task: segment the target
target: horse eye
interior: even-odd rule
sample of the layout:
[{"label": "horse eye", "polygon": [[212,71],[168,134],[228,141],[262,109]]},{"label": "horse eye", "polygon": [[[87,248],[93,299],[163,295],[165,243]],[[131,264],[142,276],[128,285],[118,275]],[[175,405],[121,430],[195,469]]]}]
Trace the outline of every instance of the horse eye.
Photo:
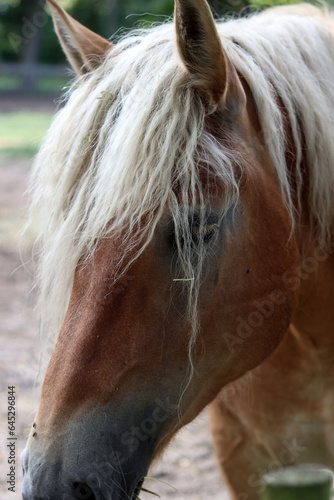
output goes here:
[{"label": "horse eye", "polygon": [[168,243],[171,248],[175,251],[179,247],[184,247],[186,240],[188,241],[189,235],[191,239],[189,242],[193,247],[197,247],[201,244],[207,245],[217,233],[219,229],[220,221],[217,216],[209,216],[205,221],[201,221],[199,216],[195,215],[189,218],[189,227],[185,229],[184,234],[180,233],[179,240],[177,244],[175,230],[172,226],[170,229],[172,230],[168,233]]},{"label": "horse eye", "polygon": [[209,223],[204,225],[200,225],[194,224],[191,229],[193,243],[197,245],[202,241],[205,244],[209,243],[209,242],[213,237],[216,233],[218,229],[218,224],[216,223]]}]

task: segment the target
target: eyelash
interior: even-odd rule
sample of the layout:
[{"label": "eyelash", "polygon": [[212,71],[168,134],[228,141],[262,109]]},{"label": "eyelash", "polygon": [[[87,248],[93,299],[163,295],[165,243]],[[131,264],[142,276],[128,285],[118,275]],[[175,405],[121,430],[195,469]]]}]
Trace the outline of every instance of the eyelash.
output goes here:
[{"label": "eyelash", "polygon": [[193,224],[191,228],[192,238],[194,244],[198,245],[201,238],[204,244],[206,244],[210,242],[210,241],[216,233],[219,227],[217,223],[210,223],[212,224],[208,224],[201,226],[197,224]]},{"label": "eyelash", "polygon": [[[195,217],[189,221],[189,225],[191,237],[191,243],[194,248],[199,246],[201,241],[204,245],[210,244],[209,243],[217,233],[219,228],[218,218],[209,217],[204,224],[201,224],[198,217]],[[176,237],[174,230],[170,235],[169,238],[170,245],[175,249],[177,248]],[[184,244],[184,238],[181,236],[180,241],[181,246],[185,245]]]}]

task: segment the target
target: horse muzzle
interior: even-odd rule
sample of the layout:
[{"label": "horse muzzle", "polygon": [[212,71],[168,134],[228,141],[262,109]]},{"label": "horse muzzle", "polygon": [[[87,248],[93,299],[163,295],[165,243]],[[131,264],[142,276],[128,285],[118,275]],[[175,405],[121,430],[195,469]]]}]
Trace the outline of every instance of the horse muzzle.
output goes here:
[{"label": "horse muzzle", "polygon": [[122,500],[137,499],[144,476],[148,467],[136,466],[135,462],[140,463],[139,459],[130,464],[114,464],[104,461],[81,465],[74,471],[72,467],[67,468],[59,461],[51,461],[33,465],[35,461],[29,460],[29,453],[25,449],[21,456],[21,460],[24,476],[22,488],[22,500]]},{"label": "horse muzzle", "polygon": [[21,462],[24,474],[22,489],[23,500],[124,500],[135,499],[140,487],[143,478],[147,473],[155,448],[153,441],[132,442],[123,444],[118,442],[114,435],[110,436],[106,431],[87,432],[79,428],[73,433],[67,432],[62,436],[50,442],[37,435],[38,442],[35,437],[30,436],[28,445],[21,455]]},{"label": "horse muzzle", "polygon": [[56,426],[53,422],[39,419],[32,430],[26,448],[20,457],[24,475],[22,491],[23,500],[127,500],[137,498],[142,481],[156,452],[171,426],[171,417],[175,410],[167,398],[164,402],[159,399],[142,411],[135,411],[132,405],[132,411],[116,412],[111,406],[99,407],[89,412],[82,412],[66,424]]}]

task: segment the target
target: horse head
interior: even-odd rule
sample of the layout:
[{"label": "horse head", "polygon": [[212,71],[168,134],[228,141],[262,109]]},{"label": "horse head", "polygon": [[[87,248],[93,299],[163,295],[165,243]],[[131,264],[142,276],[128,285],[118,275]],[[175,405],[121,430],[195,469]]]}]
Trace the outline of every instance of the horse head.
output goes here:
[{"label": "horse head", "polygon": [[[288,328],[296,303],[296,291],[280,280],[285,270],[294,266],[298,258],[289,205],[266,147],[250,86],[229,59],[206,0],[175,0],[174,28],[166,25],[113,45],[74,21],[54,0],[48,0],[59,39],[78,77],[66,106],[60,111],[37,160],[35,179],[47,178],[43,196],[56,206],[49,212],[45,274],[51,272],[49,301],[53,307],[52,290],[65,280],[71,292],[68,300],[62,288],[66,311],[44,381],[40,406],[22,458],[24,472],[23,499],[134,499],[151,463],[157,458],[177,431],[200,413],[225,386],[259,365],[275,350]],[[53,165],[46,175],[40,166],[48,158]],[[58,253],[50,272],[48,256]]]}]

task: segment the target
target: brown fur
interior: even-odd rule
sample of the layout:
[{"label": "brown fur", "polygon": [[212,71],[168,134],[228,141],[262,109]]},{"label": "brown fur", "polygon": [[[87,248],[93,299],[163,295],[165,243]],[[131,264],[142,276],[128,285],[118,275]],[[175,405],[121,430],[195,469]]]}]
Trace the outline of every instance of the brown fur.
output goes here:
[{"label": "brown fur", "polygon": [[65,12],[56,0],[47,0],[54,22],[55,29],[63,49],[71,65],[78,74],[94,70],[101,62],[105,55],[114,45],[80,24]]},{"label": "brown fur", "polygon": [[[177,0],[175,14],[178,51],[188,73],[189,84],[194,86],[210,107],[205,126],[226,147],[243,158],[240,197],[235,217],[209,252],[199,295],[199,331],[192,354],[195,371],[189,379],[189,341],[192,329],[187,319],[187,293],[182,283],[176,281],[175,252],[169,243],[173,232],[170,214],[167,209],[158,224],[153,239],[128,268],[131,252],[122,263],[124,271],[119,281],[115,280],[116,266],[123,254],[122,244],[111,235],[101,241],[93,259],[80,262],[76,270],[69,308],[47,371],[34,431],[30,436],[28,466],[35,487],[59,488],[90,476],[92,464],[106,466],[109,451],[118,451],[129,433],[155,414],[157,398],[167,398],[174,406],[154,435],[144,437],[119,468],[123,478],[133,474],[136,483],[179,428],[193,419],[210,403],[212,432],[218,461],[235,500],[258,500],[260,476],[269,469],[283,465],[315,461],[334,467],[332,372],[334,312],[332,305],[334,289],[334,247],[320,248],[315,240],[310,223],[307,174],[304,182],[303,211],[297,225],[293,226],[274,167],[264,144],[263,134],[252,94],[245,80],[239,77],[222,48],[209,8],[205,1]],[[48,0],[56,15],[56,28],[69,59],[77,70],[89,69],[91,50],[101,58],[110,47],[109,43],[89,34],[66,15],[53,0]],[[203,193],[208,193],[208,206],[218,212],[224,203],[224,186],[216,185],[208,166],[199,165]],[[292,185],[296,183],[294,147],[290,123],[285,119],[287,157]],[[252,315],[259,314],[259,304],[270,303],[270,312],[262,312],[261,323],[249,330]],[[238,336],[240,319],[249,328]],[[128,487],[131,496],[135,487],[134,483]],[[112,478],[117,467],[108,471]],[[202,47],[198,54],[196,43]]]},{"label": "brown fur", "polygon": [[[224,388],[210,406],[211,424],[215,450],[222,473],[230,487],[233,499],[242,500],[258,500],[262,475],[276,468],[301,463],[321,463],[333,468],[334,463],[332,443],[334,398],[332,392],[334,378],[331,374],[334,344],[334,338],[331,334],[334,327],[333,295],[334,291],[334,242],[325,248],[314,242],[309,223],[310,217],[307,202],[307,186],[303,193],[304,211],[301,215],[302,224],[297,228],[295,235],[299,256],[294,265],[286,269],[285,280],[287,285],[298,294],[298,305],[292,318],[290,327],[280,345],[269,358],[244,378]],[[251,94],[246,88],[249,116],[252,123],[257,123]],[[293,147],[289,126],[286,122],[287,133],[290,137],[289,164],[293,176]]]},{"label": "brown fur", "polygon": [[242,94],[242,90],[235,75],[235,69],[230,63],[220,40],[214,20],[208,4],[204,2],[197,2],[193,0],[175,0],[175,15],[176,37],[177,46],[181,59],[191,76],[191,84],[196,86],[203,97],[213,109],[226,105],[227,95],[230,99],[235,94]]}]

